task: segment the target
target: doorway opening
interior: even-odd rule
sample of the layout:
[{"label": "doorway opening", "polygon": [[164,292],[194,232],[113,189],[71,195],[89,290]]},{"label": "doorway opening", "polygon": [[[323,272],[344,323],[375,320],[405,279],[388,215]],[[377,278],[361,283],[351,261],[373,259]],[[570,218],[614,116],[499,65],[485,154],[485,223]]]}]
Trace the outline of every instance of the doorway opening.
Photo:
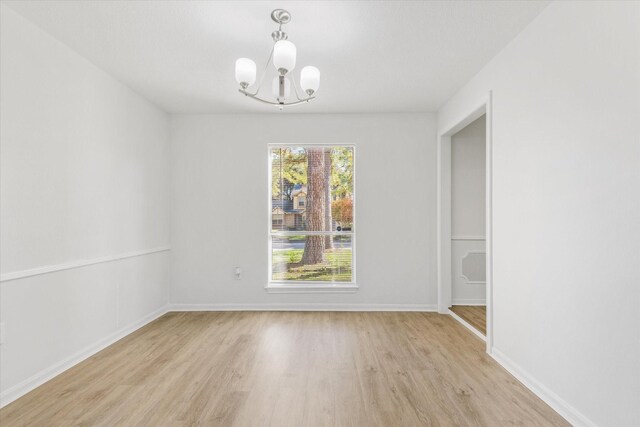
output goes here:
[{"label": "doorway opening", "polygon": [[451,312],[486,337],[486,248],[485,239],[486,185],[485,181],[486,171],[486,113],[451,136],[451,251]]},{"label": "doorway opening", "polygon": [[492,263],[491,240],[491,176],[491,113],[489,96],[481,105],[463,116],[451,126],[439,134],[438,145],[438,308],[440,313],[449,314],[485,341],[490,352],[492,340],[492,312],[491,269]]}]

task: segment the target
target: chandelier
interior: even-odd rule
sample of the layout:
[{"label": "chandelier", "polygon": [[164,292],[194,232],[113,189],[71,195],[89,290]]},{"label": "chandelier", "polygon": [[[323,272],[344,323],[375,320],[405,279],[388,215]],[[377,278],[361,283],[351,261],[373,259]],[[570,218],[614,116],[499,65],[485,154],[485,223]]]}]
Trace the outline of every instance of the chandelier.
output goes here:
[{"label": "chandelier", "polygon": [[[300,97],[296,83],[290,75],[296,64],[296,46],[288,40],[288,36],[282,29],[282,25],[287,24],[291,19],[291,14],[283,9],[276,9],[271,13],[271,17],[278,25],[278,29],[271,34],[274,43],[266,65],[255,92],[246,90],[256,82],[256,63],[248,58],[240,58],[235,61],[235,77],[240,86],[239,92],[258,101],[278,107],[281,111],[284,107],[307,103],[315,98],[315,94],[318,89],[320,80],[320,72],[317,67],[307,66],[300,71],[300,87],[306,96]],[[272,83],[273,100],[266,99],[258,96],[270,62],[278,72]],[[295,94],[295,99],[291,99],[291,85]]]}]

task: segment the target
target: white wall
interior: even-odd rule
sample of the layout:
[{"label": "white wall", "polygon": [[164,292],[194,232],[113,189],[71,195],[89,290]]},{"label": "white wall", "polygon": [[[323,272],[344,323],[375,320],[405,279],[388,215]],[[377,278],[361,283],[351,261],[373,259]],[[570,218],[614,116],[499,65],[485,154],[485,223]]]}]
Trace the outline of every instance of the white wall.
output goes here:
[{"label": "white wall", "polygon": [[640,3],[609,2],[553,2],[516,39],[439,111],[438,129],[446,130],[477,106],[493,90],[494,354],[540,391],[577,425],[592,423],[603,426],[632,426],[640,420],[640,376],[637,365],[640,358],[640,286],[640,24]]},{"label": "white wall", "polygon": [[[484,252],[486,245],[484,240],[476,240],[485,236],[486,212],[485,202],[486,160],[486,116],[483,115],[451,137],[451,223],[452,300],[452,304],[484,304],[486,300],[486,285],[477,283],[469,283],[463,276],[462,261],[469,253],[479,251]],[[484,266],[479,267],[484,272]]]},{"label": "white wall", "polygon": [[[172,116],[171,161],[172,190],[171,213],[172,228],[171,299],[172,304],[211,304],[217,307],[304,307],[307,303],[314,307],[398,307],[435,308],[436,296],[435,116],[426,114],[368,115],[236,115]],[[329,143],[352,143],[356,145],[357,263],[357,278],[360,289],[356,294],[268,294],[264,289],[268,279],[267,227],[268,219],[267,144],[272,142]],[[234,280],[234,266],[240,266],[243,271],[242,281]]]},{"label": "white wall", "polygon": [[[0,380],[3,403],[11,400],[87,352],[151,316],[168,303],[168,253],[164,251],[29,277],[29,271],[48,266],[55,269],[69,263],[123,255],[165,247],[169,240],[168,211],[168,117],[157,108],[27,21],[3,4],[1,8],[0,130],[1,168],[0,193],[1,251],[0,320],[5,326],[5,342],[0,348]],[[7,280],[22,275],[27,277]]]},{"label": "white wall", "polygon": [[451,227],[451,236],[485,236],[485,179],[486,169],[485,165],[486,137],[486,117],[483,115],[451,137],[451,208],[452,212]]}]

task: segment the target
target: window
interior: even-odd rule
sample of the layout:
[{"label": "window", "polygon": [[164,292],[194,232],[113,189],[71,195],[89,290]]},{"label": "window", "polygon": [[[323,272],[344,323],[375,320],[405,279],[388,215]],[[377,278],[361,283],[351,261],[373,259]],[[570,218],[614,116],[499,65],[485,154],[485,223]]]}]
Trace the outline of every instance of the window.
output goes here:
[{"label": "window", "polygon": [[[355,197],[354,172],[354,146],[334,145],[269,145],[270,175],[270,201],[269,211],[271,215],[269,235],[269,288],[355,289],[355,278],[354,258],[355,236],[354,201]],[[284,218],[284,226],[274,223],[276,209],[282,209]]]}]

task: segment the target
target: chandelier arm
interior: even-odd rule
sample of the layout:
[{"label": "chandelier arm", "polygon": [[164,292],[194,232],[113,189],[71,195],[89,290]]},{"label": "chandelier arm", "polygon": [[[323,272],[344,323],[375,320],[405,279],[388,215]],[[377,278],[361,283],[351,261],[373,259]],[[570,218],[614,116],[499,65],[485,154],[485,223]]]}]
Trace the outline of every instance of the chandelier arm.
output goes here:
[{"label": "chandelier arm", "polygon": [[285,106],[293,106],[302,104],[307,103],[316,98],[314,97],[309,97],[309,98],[294,102],[281,104],[278,105]]},{"label": "chandelier arm", "polygon": [[263,83],[264,78],[267,73],[267,71],[268,67],[271,62],[274,50],[275,44],[272,48],[261,77],[255,92],[253,93],[248,92],[241,89],[239,91],[246,95],[253,96],[257,95],[261,88]]},{"label": "chandelier arm", "polygon": [[270,52],[270,54],[263,71],[256,93],[256,95],[261,88],[265,77],[266,76],[269,65],[272,61],[272,59],[275,47],[275,42]]},{"label": "chandelier arm", "polygon": [[296,96],[299,101],[304,101],[304,99],[300,98],[298,91],[297,86],[295,79],[292,79],[291,78],[294,89],[294,91]]},{"label": "chandelier arm", "polygon": [[271,105],[279,107],[284,107],[297,105],[310,102],[311,100],[315,99],[315,95],[305,99],[300,99],[299,101],[288,103],[282,103],[269,101],[261,98],[257,96],[242,89],[239,89],[239,92],[260,102]]},{"label": "chandelier arm", "polygon": [[277,106],[280,105],[279,103],[266,100],[259,97],[256,94],[250,93],[239,88],[239,92],[251,98],[266,104]]}]

